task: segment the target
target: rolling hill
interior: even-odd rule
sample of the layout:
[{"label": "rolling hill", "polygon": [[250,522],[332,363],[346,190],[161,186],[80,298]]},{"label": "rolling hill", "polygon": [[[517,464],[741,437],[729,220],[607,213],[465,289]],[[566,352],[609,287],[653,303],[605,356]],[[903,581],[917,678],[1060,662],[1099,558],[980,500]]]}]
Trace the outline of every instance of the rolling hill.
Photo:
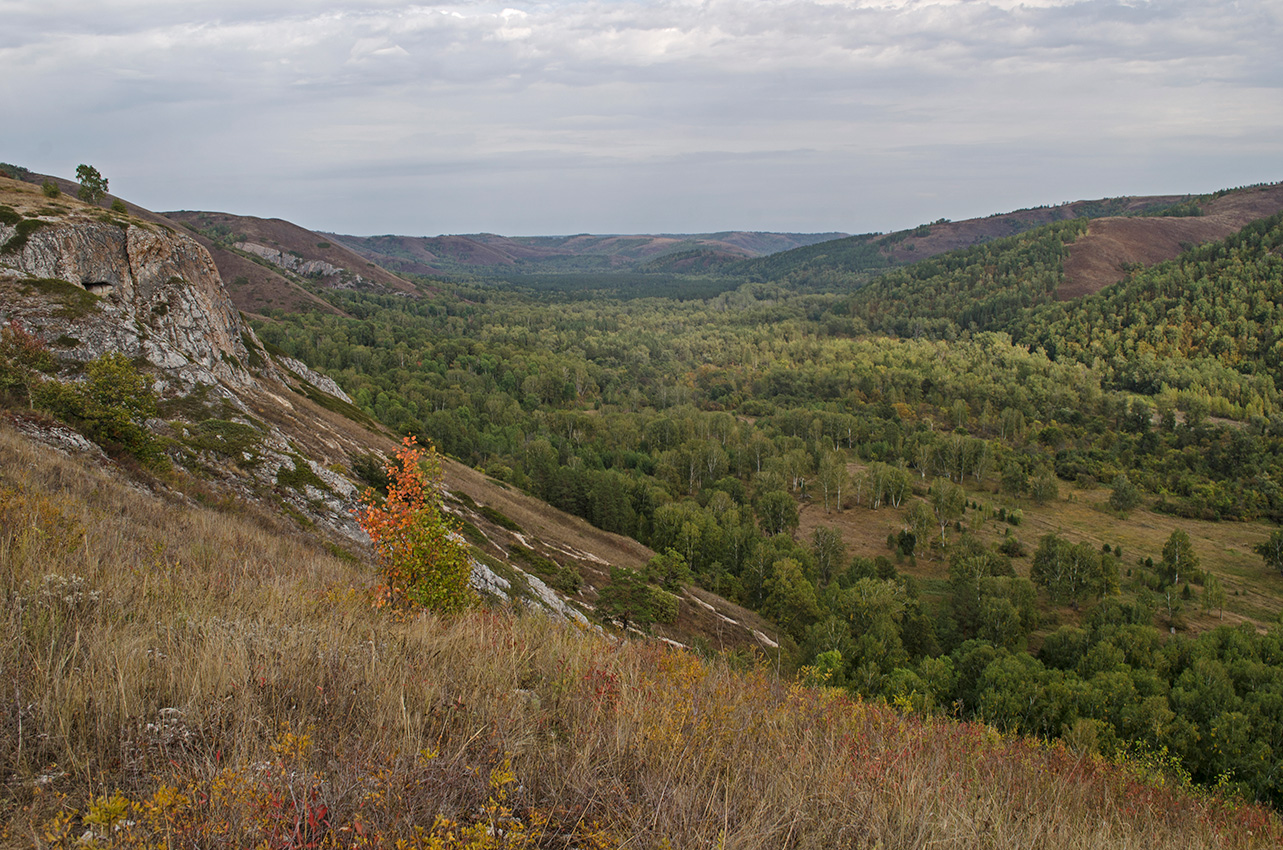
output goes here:
[{"label": "rolling hill", "polygon": [[484,234],[429,237],[391,236],[360,237],[330,234],[331,239],[386,267],[411,274],[430,275],[456,272],[500,275],[570,272],[635,271],[677,255],[713,257],[719,264],[727,259],[754,257],[842,237],[839,233],[797,234],[730,231],[710,234],[656,235],[592,235],[513,237]]},{"label": "rolling hill", "polygon": [[726,267],[721,271],[765,280],[812,277],[818,275],[869,273],[914,263],[940,255],[1015,236],[1054,223],[1085,219],[1092,222],[1085,235],[1070,252],[1058,297],[1070,298],[1096,291],[1120,279],[1125,265],[1150,264],[1175,257],[1187,245],[1224,238],[1247,224],[1283,209],[1283,187],[1276,184],[1240,188],[1206,196],[1176,195],[1109,198],[1039,207],[955,222],[943,220],[888,234],[865,234],[803,247]]}]

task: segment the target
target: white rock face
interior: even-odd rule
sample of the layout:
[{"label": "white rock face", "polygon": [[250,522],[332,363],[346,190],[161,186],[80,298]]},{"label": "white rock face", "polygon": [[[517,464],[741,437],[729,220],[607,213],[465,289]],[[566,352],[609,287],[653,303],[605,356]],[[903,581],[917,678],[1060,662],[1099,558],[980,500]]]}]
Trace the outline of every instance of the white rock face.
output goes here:
[{"label": "white rock face", "polygon": [[316,372],[300,361],[287,356],[276,355],[275,358],[278,364],[311,384],[326,393],[350,404],[354,404],[351,398],[329,377]]},{"label": "white rock face", "polygon": [[235,248],[256,255],[281,268],[304,276],[324,279],[327,285],[342,289],[344,285],[364,284],[365,280],[361,275],[352,273],[321,260],[305,260],[297,256],[253,242],[237,242]]},{"label": "white rock face", "polygon": [[0,257],[0,265],[27,277],[59,279],[81,286],[101,299],[96,312],[81,318],[50,317],[45,320],[27,319],[28,323],[51,333],[57,331],[74,336],[80,343],[69,355],[86,361],[112,350],[144,359],[190,383],[248,386],[255,382],[245,366],[250,357],[242,337],[246,332],[207,251],[190,237],[158,227],[83,221],[53,223],[31,234],[20,252]]}]

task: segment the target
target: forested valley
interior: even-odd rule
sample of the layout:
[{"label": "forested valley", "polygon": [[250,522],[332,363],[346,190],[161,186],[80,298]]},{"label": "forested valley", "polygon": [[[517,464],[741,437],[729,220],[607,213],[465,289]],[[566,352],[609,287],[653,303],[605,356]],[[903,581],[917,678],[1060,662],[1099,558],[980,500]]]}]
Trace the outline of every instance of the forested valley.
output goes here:
[{"label": "forested valley", "polygon": [[[1283,804],[1283,573],[1283,406],[1283,217],[1276,214],[1220,242],[1192,247],[1173,261],[1131,270],[1120,284],[1074,301],[1056,301],[1067,249],[1086,229],[1086,220],[1071,220],[892,270],[774,263],[770,280],[631,275],[599,289],[572,280],[528,286],[478,278],[427,281],[422,298],[346,289],[317,291],[342,313],[268,311],[254,326],[265,343],[333,377],[365,412],[398,432],[416,434],[487,475],[663,553],[647,576],[617,571],[617,582],[693,580],[769,617],[787,633],[780,659],[810,678],[919,712],[979,718],[1004,730],[1056,738],[1107,754],[1124,752],[1276,805]],[[639,604],[622,615],[642,624],[656,613]]]}]

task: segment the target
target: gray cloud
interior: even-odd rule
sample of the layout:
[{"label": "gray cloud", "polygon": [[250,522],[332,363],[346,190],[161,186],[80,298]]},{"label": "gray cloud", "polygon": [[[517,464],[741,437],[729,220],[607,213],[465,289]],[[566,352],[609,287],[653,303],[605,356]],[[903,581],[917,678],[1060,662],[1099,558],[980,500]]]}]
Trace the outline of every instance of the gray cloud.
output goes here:
[{"label": "gray cloud", "polygon": [[21,121],[4,133],[0,158],[67,175],[81,160],[96,163],[120,193],[152,207],[220,207],[349,232],[509,232],[755,229],[868,230],[1103,194],[1205,190],[1281,177],[1283,60],[1278,57],[1283,14],[1275,0],[1236,2],[928,2],[924,0],[683,0],[399,5],[385,2],[175,2],[144,0],[51,3],[6,2],[0,42],[0,98]]}]

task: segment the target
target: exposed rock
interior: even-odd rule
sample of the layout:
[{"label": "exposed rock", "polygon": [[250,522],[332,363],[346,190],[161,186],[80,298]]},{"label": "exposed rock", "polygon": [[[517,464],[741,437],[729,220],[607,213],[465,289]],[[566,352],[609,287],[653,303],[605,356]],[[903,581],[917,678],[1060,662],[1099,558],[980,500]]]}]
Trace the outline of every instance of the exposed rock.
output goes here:
[{"label": "exposed rock", "polygon": [[61,280],[79,286],[100,299],[86,315],[25,313],[21,318],[28,327],[47,338],[70,337],[78,342],[66,355],[85,361],[114,350],[144,360],[190,384],[248,386],[255,381],[245,365],[250,357],[242,338],[247,332],[223,287],[209,253],[191,238],[149,225],[80,220],[52,222],[30,234],[20,251],[0,257],[0,271],[6,268],[28,278]]},{"label": "exposed rock", "polygon": [[306,260],[299,256],[253,242],[237,242],[234,247],[242,251],[253,254],[283,269],[304,276],[324,279],[327,286],[338,288],[349,287],[368,283],[362,276],[320,260]]},{"label": "exposed rock", "polygon": [[347,403],[354,404],[351,398],[329,377],[316,372],[300,361],[283,355],[276,355],[275,359],[277,363],[298,377],[308,382],[322,391]]}]

